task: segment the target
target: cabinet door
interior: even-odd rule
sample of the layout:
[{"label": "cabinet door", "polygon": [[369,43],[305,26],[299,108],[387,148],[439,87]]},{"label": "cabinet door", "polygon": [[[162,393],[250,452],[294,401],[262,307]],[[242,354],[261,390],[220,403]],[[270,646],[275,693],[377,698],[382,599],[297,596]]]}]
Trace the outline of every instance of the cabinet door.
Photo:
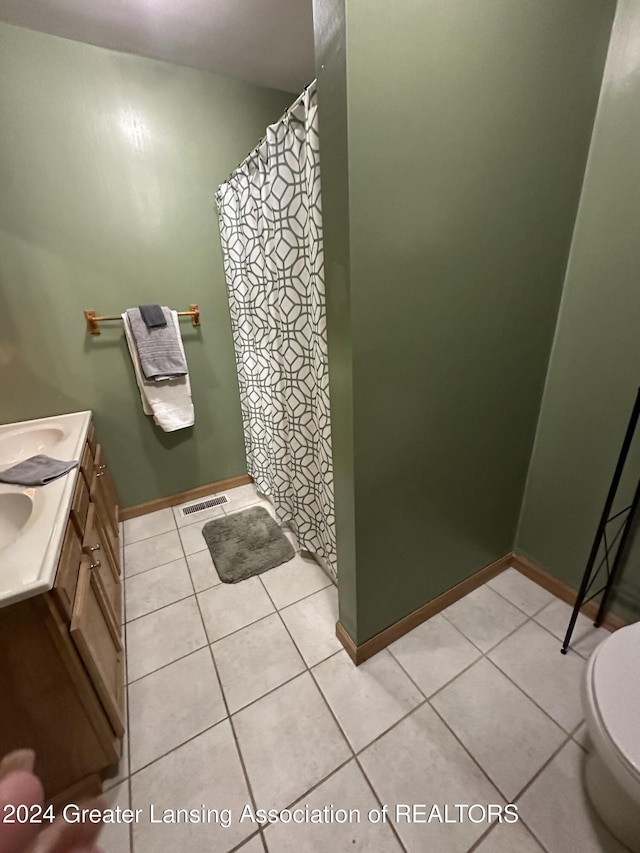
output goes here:
[{"label": "cabinet door", "polygon": [[82,553],[82,544],[74,525],[69,521],[66,529],[53,588],[53,594],[67,620],[71,619],[79,569]]},{"label": "cabinet door", "polygon": [[118,503],[115,488],[101,445],[98,443],[95,458],[95,475],[104,511],[110,525],[114,531],[117,538],[118,534]]},{"label": "cabinet door", "polygon": [[119,531],[117,526],[114,528],[110,520],[110,515],[105,498],[104,491],[101,485],[102,481],[97,475],[101,472],[96,471],[92,480],[90,490],[90,500],[95,508],[96,517],[103,532],[104,539],[104,543],[110,555],[113,564],[117,569],[120,574],[120,554]]},{"label": "cabinet door", "polygon": [[86,555],[81,563],[70,629],[70,635],[91,678],[93,684],[117,737],[122,737],[124,733],[124,687],[123,648],[109,613],[109,609],[99,576],[91,568]]},{"label": "cabinet door", "polygon": [[119,633],[121,632],[122,596],[118,565],[114,561],[107,534],[102,524],[100,515],[95,504],[90,501],[87,517],[83,546],[84,553],[91,558],[91,567],[99,577],[107,600],[109,605],[114,623]]}]

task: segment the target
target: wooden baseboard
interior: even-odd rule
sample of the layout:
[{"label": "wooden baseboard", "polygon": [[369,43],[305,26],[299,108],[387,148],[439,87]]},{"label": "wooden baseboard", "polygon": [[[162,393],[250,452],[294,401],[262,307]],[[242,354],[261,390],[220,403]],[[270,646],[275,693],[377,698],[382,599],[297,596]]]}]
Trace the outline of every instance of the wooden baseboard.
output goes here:
[{"label": "wooden baseboard", "polygon": [[[578,592],[574,588],[538,567],[525,557],[514,552],[510,552],[477,572],[441,595],[417,609],[358,646],[339,620],[336,625],[336,635],[339,640],[356,666],[362,663],[411,630],[511,566],[560,599],[573,606]],[[613,613],[608,613],[601,626],[610,631],[614,631],[628,624],[625,620]],[[599,605],[592,601],[582,606],[581,611],[591,619],[595,619]]]},{"label": "wooden baseboard", "polygon": [[[521,554],[513,553],[511,565],[527,577],[557,597],[574,607],[577,595],[577,590],[540,568]],[[605,617],[601,626],[610,631],[614,631],[628,624],[625,620],[610,611]],[[587,603],[581,608],[581,612],[592,620],[596,618],[598,607],[598,602],[592,601]]]},{"label": "wooden baseboard", "polygon": [[336,625],[336,635],[356,666],[362,663],[396,640],[439,612],[463,597],[512,565],[513,554],[509,553],[475,573],[438,597],[420,607],[363,643],[357,645],[339,620]]},{"label": "wooden baseboard", "polygon": [[162,509],[175,506],[193,500],[240,486],[252,483],[253,479],[250,475],[246,474],[201,486],[182,492],[149,501],[119,510],[119,520],[124,521]]}]

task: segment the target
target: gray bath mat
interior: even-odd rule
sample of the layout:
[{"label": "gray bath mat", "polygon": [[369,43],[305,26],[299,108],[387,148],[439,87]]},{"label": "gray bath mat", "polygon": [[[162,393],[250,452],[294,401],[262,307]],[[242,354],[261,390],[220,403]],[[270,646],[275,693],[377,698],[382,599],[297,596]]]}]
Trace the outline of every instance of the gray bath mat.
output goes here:
[{"label": "gray bath mat", "polygon": [[226,517],[212,520],[205,525],[202,532],[221,580],[225,583],[235,583],[273,568],[291,559],[295,554],[294,548],[281,531],[276,522],[264,507],[253,507]]}]

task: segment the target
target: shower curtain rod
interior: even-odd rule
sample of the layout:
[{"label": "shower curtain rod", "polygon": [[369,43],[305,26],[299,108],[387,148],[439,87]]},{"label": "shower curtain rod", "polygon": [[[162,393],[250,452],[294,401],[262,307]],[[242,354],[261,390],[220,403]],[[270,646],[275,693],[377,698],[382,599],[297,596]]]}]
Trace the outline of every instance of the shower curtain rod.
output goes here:
[{"label": "shower curtain rod", "polygon": [[[317,79],[315,79],[304,87],[301,93],[289,107],[287,107],[275,124],[280,122],[301,103],[307,91],[317,84]],[[219,185],[218,190],[222,184],[227,183],[234,175],[250,158],[254,156],[266,138],[266,133],[246,156]]]}]

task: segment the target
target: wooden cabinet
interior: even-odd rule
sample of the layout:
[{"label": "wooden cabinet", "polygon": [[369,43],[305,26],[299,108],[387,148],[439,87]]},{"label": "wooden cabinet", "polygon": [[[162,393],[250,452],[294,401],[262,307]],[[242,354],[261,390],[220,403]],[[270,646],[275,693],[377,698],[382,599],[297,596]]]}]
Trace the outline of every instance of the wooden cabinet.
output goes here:
[{"label": "wooden cabinet", "polygon": [[[88,511],[82,549],[85,554],[90,558],[89,567],[100,579],[101,585],[104,592],[111,620],[118,629],[121,623],[122,607],[122,600],[119,563],[109,544],[109,537],[105,529],[105,525],[96,504],[91,501]],[[120,551],[116,547],[116,554]]]},{"label": "wooden cabinet", "polygon": [[91,424],[78,470],[69,476],[76,476],[69,516],[61,548],[54,585],[51,591],[0,609],[0,756],[13,749],[30,746],[36,750],[36,770],[43,782],[46,798],[59,804],[96,791],[106,770],[118,762],[124,733],[124,651],[122,641],[122,597],[117,496],[104,454]]},{"label": "wooden cabinet", "polygon": [[124,706],[123,651],[119,630],[113,620],[110,607],[99,575],[93,569],[87,557],[80,564],[78,581],[70,630],[70,634],[90,675],[116,735],[121,738],[124,733]]},{"label": "wooden cabinet", "polygon": [[91,475],[88,481],[90,501],[95,505],[101,531],[104,537],[104,543],[110,555],[112,564],[119,565],[119,535],[117,499],[112,479],[104,457],[104,452],[98,443]]}]

